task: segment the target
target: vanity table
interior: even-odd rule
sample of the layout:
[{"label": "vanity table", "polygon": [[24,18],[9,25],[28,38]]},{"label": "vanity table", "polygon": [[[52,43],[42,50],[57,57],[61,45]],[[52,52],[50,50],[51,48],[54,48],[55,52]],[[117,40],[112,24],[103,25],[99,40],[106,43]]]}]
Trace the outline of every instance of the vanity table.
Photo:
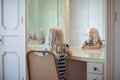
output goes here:
[{"label": "vanity table", "polygon": [[[71,48],[71,49],[73,53],[74,54],[70,57],[66,57],[66,79],[69,80],[104,80],[104,64],[105,52],[105,48],[97,49],[85,49],[75,48]],[[33,45],[31,42],[31,44],[29,43],[28,47],[28,51],[31,50],[42,50],[40,49],[44,46],[37,45]]]},{"label": "vanity table", "polygon": [[95,50],[89,49],[82,49],[72,48],[73,55],[70,57],[66,57],[66,79],[69,80],[104,80],[104,61],[105,49],[101,48],[103,49],[93,49]]}]

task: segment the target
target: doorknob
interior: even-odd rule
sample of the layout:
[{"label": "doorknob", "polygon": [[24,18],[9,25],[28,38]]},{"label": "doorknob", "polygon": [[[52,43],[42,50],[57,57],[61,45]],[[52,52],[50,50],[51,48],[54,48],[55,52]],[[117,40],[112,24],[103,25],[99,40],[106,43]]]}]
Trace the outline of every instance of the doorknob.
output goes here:
[{"label": "doorknob", "polygon": [[0,43],[2,40],[3,39],[0,39]]}]

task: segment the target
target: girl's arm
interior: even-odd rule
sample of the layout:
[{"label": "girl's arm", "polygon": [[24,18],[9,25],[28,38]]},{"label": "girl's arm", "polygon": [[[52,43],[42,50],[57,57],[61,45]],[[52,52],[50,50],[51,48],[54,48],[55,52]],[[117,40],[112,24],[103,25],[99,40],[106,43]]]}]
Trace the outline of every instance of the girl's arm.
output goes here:
[{"label": "girl's arm", "polygon": [[92,49],[99,49],[101,45],[100,44],[100,43],[95,44],[97,45],[90,46],[86,45],[85,48]]},{"label": "girl's arm", "polygon": [[72,56],[72,52],[70,48],[69,47],[66,51],[66,52],[68,56]]}]

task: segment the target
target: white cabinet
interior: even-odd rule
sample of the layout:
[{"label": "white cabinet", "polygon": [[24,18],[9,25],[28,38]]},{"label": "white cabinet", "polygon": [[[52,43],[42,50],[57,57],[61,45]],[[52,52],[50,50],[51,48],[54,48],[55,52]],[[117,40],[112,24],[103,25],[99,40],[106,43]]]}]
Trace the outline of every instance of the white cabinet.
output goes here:
[{"label": "white cabinet", "polygon": [[102,75],[92,74],[88,74],[87,78],[88,76],[87,80],[103,80],[103,76]]},{"label": "white cabinet", "polygon": [[104,68],[103,64],[104,65],[103,63],[91,62],[87,62],[87,80],[103,80],[104,70],[103,66]]}]

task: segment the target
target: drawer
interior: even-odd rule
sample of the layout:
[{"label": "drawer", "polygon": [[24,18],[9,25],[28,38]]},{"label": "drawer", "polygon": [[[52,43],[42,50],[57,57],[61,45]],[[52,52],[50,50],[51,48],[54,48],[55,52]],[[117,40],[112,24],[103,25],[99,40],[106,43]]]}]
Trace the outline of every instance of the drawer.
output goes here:
[{"label": "drawer", "polygon": [[87,76],[87,80],[103,80],[103,76],[101,75],[92,74],[88,74]]},{"label": "drawer", "polygon": [[103,74],[104,70],[103,72],[103,63],[96,63],[88,62],[87,65],[87,73],[92,73],[99,74]]}]

